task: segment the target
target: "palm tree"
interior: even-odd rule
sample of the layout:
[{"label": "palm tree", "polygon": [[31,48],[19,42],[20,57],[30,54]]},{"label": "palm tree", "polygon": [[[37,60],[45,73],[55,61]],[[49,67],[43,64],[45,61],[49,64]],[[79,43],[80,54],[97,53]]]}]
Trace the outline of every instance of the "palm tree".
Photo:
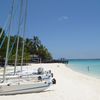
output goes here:
[{"label": "palm tree", "polygon": [[52,60],[52,59],[51,52],[50,54],[48,50],[45,46],[41,45],[38,49],[38,54],[39,56],[43,61]]},{"label": "palm tree", "polygon": [[41,45],[41,42],[37,36],[34,36],[32,40],[34,51],[38,51],[38,49]]},{"label": "palm tree", "polygon": [[36,36],[34,36],[30,43],[31,44],[31,48],[30,49],[32,54],[35,55],[36,55],[43,60],[51,60],[52,58],[52,57],[47,48],[41,43],[40,39]]}]

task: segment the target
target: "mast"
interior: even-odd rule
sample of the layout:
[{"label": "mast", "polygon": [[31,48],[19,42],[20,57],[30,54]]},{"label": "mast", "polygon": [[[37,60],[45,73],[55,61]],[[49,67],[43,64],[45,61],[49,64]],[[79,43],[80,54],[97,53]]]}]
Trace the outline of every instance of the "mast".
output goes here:
[{"label": "mast", "polygon": [[27,13],[28,0],[26,0],[25,11],[25,12],[24,25],[24,26],[23,39],[23,41],[22,52],[21,65],[21,73],[22,71],[23,59],[24,55],[24,51],[25,39],[26,26]]},{"label": "mast", "polygon": [[20,10],[19,21],[18,29],[17,38],[17,42],[16,53],[15,64],[14,71],[14,75],[16,72],[16,68],[18,56],[18,52],[19,40],[19,36],[21,24],[22,9],[23,1],[24,0],[21,0],[20,6]]},{"label": "mast", "polygon": [[11,30],[12,18],[13,14],[14,2],[16,0],[13,0],[12,3],[11,11],[10,16],[9,24],[8,28],[9,30],[8,35],[8,39],[6,52],[5,64],[4,68],[3,79],[3,83],[5,81],[6,71],[6,67],[8,63],[8,55],[10,42],[10,34]]}]

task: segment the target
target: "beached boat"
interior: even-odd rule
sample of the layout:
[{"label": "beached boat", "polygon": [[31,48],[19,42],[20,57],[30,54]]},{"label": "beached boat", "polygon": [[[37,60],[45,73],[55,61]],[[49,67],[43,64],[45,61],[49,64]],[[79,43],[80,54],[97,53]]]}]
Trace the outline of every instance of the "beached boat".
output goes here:
[{"label": "beached boat", "polygon": [[[15,74],[12,72],[8,72],[8,74],[6,74],[6,79],[12,79],[15,78],[13,79],[17,78],[16,79],[20,77],[23,78],[27,78],[27,77],[35,79],[43,80],[47,80],[51,78],[53,78],[53,73],[50,71],[52,70],[44,71],[44,69],[40,67],[36,70],[31,70],[31,69],[27,71],[28,70],[23,69],[25,70],[21,71],[20,70],[15,72],[17,73]],[[0,76],[0,80],[2,80],[3,79],[1,74]]]},{"label": "beached boat", "polygon": [[51,87],[52,83],[53,85],[55,80],[54,79],[46,81],[39,81],[33,80],[23,79],[20,79],[16,80],[11,80],[7,82],[1,83],[0,84],[0,95],[7,95],[18,94],[29,93],[33,92],[32,93],[36,92],[40,92],[46,90],[50,85]]},{"label": "beached boat", "polygon": [[[35,79],[32,77],[32,79],[30,74],[26,75],[22,73],[23,74],[14,73],[14,75],[11,74],[11,76],[8,75],[9,78],[7,78],[6,73],[6,68],[8,61],[9,45],[10,36],[10,32],[9,31],[8,40],[6,55],[5,64],[4,69],[3,78],[1,82],[0,83],[0,95],[7,95],[11,94],[9,95],[16,94],[28,93],[33,92],[40,92],[45,90],[51,85],[56,83],[56,80],[52,78],[48,78],[48,80],[43,80],[42,77],[37,77],[39,78]],[[11,14],[10,20],[10,24],[8,25],[11,25],[12,17],[13,13],[14,3],[15,0],[13,0]],[[16,52],[17,50],[16,56],[18,52],[18,44],[17,45],[17,47]],[[24,0],[21,0],[21,4],[20,8],[22,8],[22,1]],[[26,0],[26,4],[25,6],[27,6],[27,0]],[[20,26],[20,20],[19,22],[19,28]],[[25,77],[29,75],[31,77]],[[16,66],[15,69],[14,71],[16,72]],[[23,51],[22,53],[23,55],[24,50],[22,50]],[[15,65],[16,65],[16,61],[15,60]],[[18,42],[19,40],[18,38],[17,44]],[[23,49],[24,49],[24,45],[23,45]],[[26,11],[25,14],[26,16]],[[24,7],[26,8],[28,7]],[[24,44],[24,42],[22,43]],[[21,12],[20,13],[21,15]],[[20,77],[17,77],[18,76]]]},{"label": "beached boat", "polygon": [[40,73],[42,74],[35,73],[33,73],[37,75],[32,75],[30,72],[30,74],[26,72],[27,73],[19,73],[18,75],[18,73],[15,75],[11,75],[13,74],[8,75],[8,78],[6,75],[6,79],[3,83],[3,81],[0,82],[0,95],[7,95],[11,94],[9,95],[16,94],[28,93],[33,92],[40,92],[45,90],[49,87],[54,84],[56,84],[56,80],[51,76],[49,76],[50,72],[46,73],[48,74],[44,74]]}]

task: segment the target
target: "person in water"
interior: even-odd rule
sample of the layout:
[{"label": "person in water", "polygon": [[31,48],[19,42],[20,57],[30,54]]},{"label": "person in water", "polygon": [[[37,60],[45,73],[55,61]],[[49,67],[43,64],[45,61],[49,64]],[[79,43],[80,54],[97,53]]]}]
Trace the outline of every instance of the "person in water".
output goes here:
[{"label": "person in water", "polygon": [[89,70],[89,66],[87,68],[89,73],[90,68]]}]

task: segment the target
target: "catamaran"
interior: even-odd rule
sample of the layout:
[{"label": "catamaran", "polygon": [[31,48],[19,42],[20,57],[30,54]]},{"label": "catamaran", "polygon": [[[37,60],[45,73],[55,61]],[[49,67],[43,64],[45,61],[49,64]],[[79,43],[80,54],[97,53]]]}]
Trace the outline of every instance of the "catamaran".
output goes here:
[{"label": "catamaran", "polygon": [[[26,78],[29,77],[34,79],[43,80],[49,80],[50,78],[53,79],[53,72],[52,74],[51,70],[46,71],[42,70],[38,70],[40,69],[44,69],[40,67],[39,69],[38,67],[37,71],[35,70],[31,70],[31,69],[27,71],[27,70],[20,71],[16,71],[16,74],[15,74],[12,72],[8,72],[8,74],[6,74],[6,79],[15,79],[16,77],[16,79],[20,77],[22,78]],[[0,80],[2,80],[3,79],[1,74],[0,76]]]},{"label": "catamaran", "polygon": [[45,90],[50,86],[53,84],[54,84],[54,80],[44,81],[42,81],[38,80],[40,81],[36,80],[38,81],[30,79],[29,81],[29,78],[23,79],[20,78],[20,79],[7,81],[3,83],[0,83],[0,95],[5,95],[12,94],[10,95],[15,94],[29,93],[32,92],[40,92]]},{"label": "catamaran", "polygon": [[[50,85],[51,87],[51,85],[56,83],[56,80],[52,77],[48,75],[52,75],[49,73],[50,74],[45,74],[38,76],[38,78],[34,79],[34,75],[32,73],[30,74],[26,74],[28,75],[16,73],[16,66],[15,67],[14,73],[13,77],[11,73],[11,77],[9,74],[7,78],[6,73],[6,69],[8,62],[9,49],[10,39],[10,34],[12,19],[13,11],[15,0],[13,0],[10,14],[9,29],[8,36],[8,40],[6,54],[5,64],[3,73],[3,77],[1,81],[0,82],[0,95],[7,95],[11,94],[9,95],[16,94],[28,93],[33,92],[40,92],[46,90]],[[20,9],[22,9],[22,5],[23,1],[25,1],[25,11],[26,11],[27,11],[27,0],[22,0],[21,1]],[[23,59],[24,47],[24,43],[23,41],[22,57],[22,61],[21,65],[23,63]],[[19,37],[17,42],[16,56],[17,54],[18,53],[18,49]],[[49,76],[49,78],[47,80],[42,77],[44,75],[44,77]],[[24,31],[25,33],[25,29],[26,21],[25,21],[24,20]],[[17,56],[16,57],[15,64],[15,66],[17,62],[16,59],[17,61]],[[20,27],[20,17],[19,19],[19,29]],[[20,15],[23,12],[21,12],[22,10],[20,10]],[[26,12],[25,12],[25,19],[26,20]],[[21,66],[21,70],[22,72],[22,68]],[[19,33],[18,34],[19,36]],[[26,77],[27,76],[29,77]]]}]

